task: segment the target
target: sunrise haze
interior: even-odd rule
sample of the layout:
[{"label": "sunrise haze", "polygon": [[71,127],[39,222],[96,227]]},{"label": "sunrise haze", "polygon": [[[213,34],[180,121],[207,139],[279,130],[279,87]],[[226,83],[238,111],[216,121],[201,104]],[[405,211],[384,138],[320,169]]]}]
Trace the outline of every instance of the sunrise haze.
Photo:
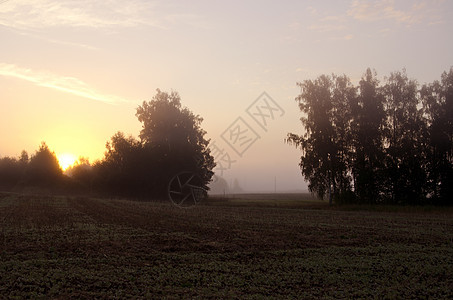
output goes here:
[{"label": "sunrise haze", "polygon": [[[286,191],[305,190],[307,186],[299,171],[300,150],[283,143],[288,132],[302,133],[301,114],[294,99],[301,92],[295,83],[324,74],[346,74],[356,84],[368,67],[375,69],[381,81],[391,72],[406,69],[408,76],[422,84],[439,80],[442,73],[453,67],[453,1],[179,1],[102,1],[0,0],[0,156],[19,156],[23,149],[32,155],[43,140],[61,158],[64,154],[68,165],[74,157],[87,157],[92,162],[103,157],[106,143],[117,130],[138,137],[141,126],[135,115],[137,107],[154,96],[157,90],[179,92],[183,105],[204,118],[202,127],[208,132],[207,136],[224,153],[230,153],[231,164],[221,172],[229,184],[236,179],[245,191]],[[235,149],[229,145],[225,133],[235,121],[246,123],[256,134],[256,141],[247,148]],[[254,119],[252,110],[255,101],[266,101],[275,114],[267,118],[265,126]]]}]

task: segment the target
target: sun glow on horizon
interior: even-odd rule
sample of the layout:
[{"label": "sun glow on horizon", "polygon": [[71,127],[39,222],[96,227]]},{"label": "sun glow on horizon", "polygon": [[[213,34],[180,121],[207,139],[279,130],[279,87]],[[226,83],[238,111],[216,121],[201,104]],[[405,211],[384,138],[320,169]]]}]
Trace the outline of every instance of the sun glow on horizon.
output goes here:
[{"label": "sun glow on horizon", "polygon": [[75,160],[77,160],[75,156],[69,153],[64,153],[59,155],[58,156],[58,160],[61,167],[63,171],[65,171],[77,161]]}]

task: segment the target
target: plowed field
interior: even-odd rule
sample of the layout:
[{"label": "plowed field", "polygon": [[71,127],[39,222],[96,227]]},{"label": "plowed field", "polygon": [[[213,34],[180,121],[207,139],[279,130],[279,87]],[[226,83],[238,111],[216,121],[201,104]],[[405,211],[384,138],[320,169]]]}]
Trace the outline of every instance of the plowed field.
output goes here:
[{"label": "plowed field", "polygon": [[289,201],[274,199],[260,201],[259,196],[250,201],[207,200],[195,208],[179,209],[166,202],[162,203],[60,196],[41,196],[0,193],[0,298],[88,298],[302,298],[453,298],[453,211],[449,209],[410,209],[400,208],[377,211],[363,208],[330,208],[321,203],[298,201],[295,196]]}]

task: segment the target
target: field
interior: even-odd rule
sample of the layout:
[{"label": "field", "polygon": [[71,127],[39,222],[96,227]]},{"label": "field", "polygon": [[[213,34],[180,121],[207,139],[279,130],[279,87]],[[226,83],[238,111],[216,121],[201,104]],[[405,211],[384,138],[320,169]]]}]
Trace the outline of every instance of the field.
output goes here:
[{"label": "field", "polygon": [[453,297],[453,210],[449,208],[385,207],[331,207],[306,195],[265,195],[237,196],[230,199],[212,198],[191,209],[179,209],[166,202],[145,202],[77,197],[26,195],[0,193],[0,298],[52,298],[56,299],[111,298],[388,298],[427,298],[440,299]]}]

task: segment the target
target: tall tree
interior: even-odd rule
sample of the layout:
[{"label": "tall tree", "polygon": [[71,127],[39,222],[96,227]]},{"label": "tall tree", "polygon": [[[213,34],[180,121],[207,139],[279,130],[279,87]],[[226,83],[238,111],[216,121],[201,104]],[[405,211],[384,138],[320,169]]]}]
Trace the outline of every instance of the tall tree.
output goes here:
[{"label": "tall tree", "polygon": [[206,131],[201,128],[201,124],[203,120],[200,116],[193,114],[188,108],[182,107],[179,94],[173,91],[170,93],[163,92],[158,89],[156,95],[148,102],[144,101],[142,105],[138,107],[136,115],[138,119],[142,124],[142,129],[140,133],[141,142],[146,150],[153,154],[153,158],[157,161],[156,167],[158,168],[160,185],[166,187],[166,184],[170,178],[180,171],[187,171],[196,172],[201,179],[202,185],[206,188],[213,175],[212,169],[215,167],[214,159],[210,153],[208,146],[209,141],[204,138]]},{"label": "tall tree", "polygon": [[112,136],[110,141],[106,143],[106,150],[104,159],[94,165],[94,175],[95,185],[103,191],[109,193],[118,194],[126,196],[137,196],[144,193],[144,185],[143,181],[150,178],[150,170],[144,173],[143,168],[147,165],[150,158],[145,159],[142,154],[142,147],[141,143],[131,136],[125,136],[123,132],[118,132]]},{"label": "tall tree", "polygon": [[349,78],[345,75],[340,76],[332,75],[332,79],[334,84],[332,92],[332,108],[331,117],[332,127],[334,131],[334,154],[331,159],[333,160],[334,180],[334,194],[338,202],[346,202],[353,201],[351,184],[352,180],[352,175],[351,171],[353,159],[353,134],[352,130],[353,116],[353,111],[352,109],[357,101],[357,90],[352,84]]},{"label": "tall tree", "polygon": [[387,119],[386,160],[385,158],[386,165],[388,194],[394,203],[420,203],[426,195],[426,174],[425,170],[426,156],[426,124],[423,119],[422,115],[422,111],[419,106],[418,86],[416,80],[410,80],[407,76],[405,70],[402,72],[395,72],[391,74],[383,88],[386,104]]},{"label": "tall tree", "polygon": [[350,176],[347,163],[351,154],[350,150],[351,134],[349,127],[351,120],[350,101],[355,98],[355,89],[346,76],[327,76],[323,75],[314,80],[307,80],[298,84],[301,89],[301,94],[296,98],[300,109],[304,114],[301,120],[305,130],[304,135],[289,133],[285,142],[301,147],[302,153],[300,165],[303,176],[309,181],[309,191],[316,192],[322,199],[328,192],[330,205],[334,197],[339,199],[350,192]]},{"label": "tall tree", "polygon": [[322,197],[327,193],[339,202],[354,201],[365,203],[383,203],[421,204],[427,201],[438,203],[450,203],[453,192],[453,67],[449,73],[444,73],[440,81],[424,86],[419,90],[417,82],[408,78],[405,71],[392,73],[385,81],[384,85],[380,86],[375,74],[368,68],[356,89],[346,76],[321,76],[314,80],[307,80],[298,84],[301,88],[301,93],[296,99],[303,114],[301,120],[305,130],[303,135],[289,133],[285,141],[301,148],[302,152],[300,164],[303,176],[308,180],[310,190]]},{"label": "tall tree", "polygon": [[[42,142],[39,148],[29,161],[25,176],[25,184],[30,185],[34,185],[46,187],[53,187],[57,186],[60,182],[63,176],[63,172],[60,166],[57,158],[54,152],[50,150],[46,143]],[[22,160],[25,160],[26,156],[24,153],[22,156]]]},{"label": "tall tree", "polygon": [[384,98],[379,87],[379,82],[376,78],[376,74],[368,68],[359,83],[359,94],[357,98],[357,102],[353,106],[353,121],[351,125],[354,137],[354,157],[352,171],[354,175],[354,190],[360,202],[369,203],[375,203],[380,201],[380,193],[382,188],[384,175],[383,173],[384,145],[384,131],[386,118],[384,108]]},{"label": "tall tree", "polygon": [[448,73],[444,72],[441,77],[441,81],[436,81],[429,85],[425,84],[421,90],[421,94],[424,110],[428,125],[429,147],[427,165],[428,180],[430,196],[435,202],[444,204],[451,203],[451,198],[453,194],[453,66]]}]

